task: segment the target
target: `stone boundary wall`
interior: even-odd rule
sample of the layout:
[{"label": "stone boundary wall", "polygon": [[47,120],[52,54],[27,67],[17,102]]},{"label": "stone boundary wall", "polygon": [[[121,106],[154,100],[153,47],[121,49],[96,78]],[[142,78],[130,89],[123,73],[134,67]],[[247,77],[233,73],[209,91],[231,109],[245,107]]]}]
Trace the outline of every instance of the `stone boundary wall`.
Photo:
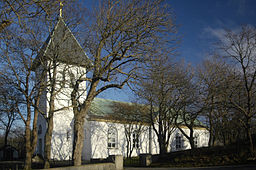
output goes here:
[{"label": "stone boundary wall", "polygon": [[61,167],[55,168],[45,169],[41,169],[44,170],[116,170],[115,164],[113,163],[98,163],[96,164],[92,164],[77,166]]},{"label": "stone boundary wall", "polygon": [[56,168],[44,169],[41,170],[123,170],[123,156],[121,155],[115,155],[114,158],[114,163],[102,163],[90,164],[78,166],[61,167]]}]

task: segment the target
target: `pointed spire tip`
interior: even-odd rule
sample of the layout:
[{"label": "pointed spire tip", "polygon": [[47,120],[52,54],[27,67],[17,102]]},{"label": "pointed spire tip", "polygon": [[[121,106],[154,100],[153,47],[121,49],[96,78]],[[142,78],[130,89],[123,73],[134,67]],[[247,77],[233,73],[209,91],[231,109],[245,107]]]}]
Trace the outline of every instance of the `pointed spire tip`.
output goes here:
[{"label": "pointed spire tip", "polygon": [[59,1],[60,3],[60,10],[59,17],[62,17],[62,12],[63,4],[61,0]]}]

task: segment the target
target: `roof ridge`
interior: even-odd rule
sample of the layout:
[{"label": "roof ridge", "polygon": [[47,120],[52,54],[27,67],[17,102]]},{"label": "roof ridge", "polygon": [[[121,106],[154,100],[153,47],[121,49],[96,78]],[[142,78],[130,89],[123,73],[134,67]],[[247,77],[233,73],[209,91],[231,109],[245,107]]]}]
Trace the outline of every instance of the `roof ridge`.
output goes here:
[{"label": "roof ridge", "polygon": [[105,100],[106,101],[110,101],[114,102],[127,104],[131,104],[144,105],[144,104],[135,103],[131,102],[120,101],[111,99],[108,99],[96,97],[93,99]]}]

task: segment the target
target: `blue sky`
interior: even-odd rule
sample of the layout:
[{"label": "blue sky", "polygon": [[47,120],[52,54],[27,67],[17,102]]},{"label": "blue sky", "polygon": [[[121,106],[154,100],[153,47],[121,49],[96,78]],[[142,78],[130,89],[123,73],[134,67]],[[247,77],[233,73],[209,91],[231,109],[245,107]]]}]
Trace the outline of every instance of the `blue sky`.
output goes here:
[{"label": "blue sky", "polygon": [[195,64],[201,61],[211,53],[213,49],[213,44],[222,36],[225,29],[238,30],[240,25],[246,24],[255,25],[256,19],[256,0],[169,0],[168,2],[173,9],[176,15],[176,22],[179,26],[178,32],[182,37],[181,45],[179,50],[180,54],[179,58],[182,58],[186,61]]},{"label": "blue sky", "polygon": [[[256,0],[167,0],[167,1],[173,9],[176,16],[176,22],[179,26],[178,31],[181,37],[181,42],[179,50],[179,56],[176,57],[179,59],[184,59],[186,62],[191,63],[196,66],[196,64],[201,62],[205,58],[209,56],[213,50],[213,45],[217,40],[222,38],[225,29],[238,30],[240,25],[249,24],[255,26],[256,24]],[[133,96],[126,86],[123,90],[113,90],[107,91],[99,96],[102,97],[115,100],[128,101],[134,101]]]}]

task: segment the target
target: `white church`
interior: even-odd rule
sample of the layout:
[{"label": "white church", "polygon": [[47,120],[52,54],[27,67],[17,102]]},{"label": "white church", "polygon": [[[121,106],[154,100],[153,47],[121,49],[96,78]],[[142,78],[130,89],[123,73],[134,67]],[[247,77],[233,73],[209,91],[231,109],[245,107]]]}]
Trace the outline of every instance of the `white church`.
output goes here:
[{"label": "white church", "polygon": [[[54,126],[52,139],[51,158],[55,160],[70,160],[72,157],[73,125],[73,112],[70,99],[71,90],[69,81],[73,81],[70,77],[85,77],[87,68],[90,64],[89,60],[82,48],[74,36],[60,16],[56,25],[44,44],[34,62],[34,67],[37,77],[41,77],[42,66],[41,62],[48,62],[51,66],[52,58],[58,50],[57,68],[57,79],[64,83],[56,85],[56,90],[55,110],[59,110],[54,113],[53,122]],[[84,131],[85,137],[82,155],[82,160],[86,160],[106,158],[111,155],[123,155],[125,158],[127,154],[127,136],[125,132],[127,121],[116,121],[116,119],[111,119],[109,115],[113,114],[113,110],[112,105],[120,103],[130,105],[132,103],[127,103],[99,98],[95,98],[92,104],[90,111],[85,120]],[[130,135],[130,145],[132,149],[132,156],[137,156],[144,153],[159,154],[159,148],[156,134],[152,129],[149,123],[142,121],[139,134],[136,129],[138,125],[137,123],[131,124],[134,130]],[[177,128],[175,129],[170,140],[168,151],[173,151],[189,149],[190,145],[188,141]],[[208,146],[209,133],[205,127],[200,123],[194,128],[195,138],[195,145],[198,147],[204,147]],[[44,138],[46,130],[46,123],[45,117],[39,114],[38,121],[38,140],[36,153],[43,156],[44,152]],[[47,116],[49,109],[49,102],[50,93],[46,87],[40,100],[40,110]],[[80,96],[80,100],[84,99],[86,95],[86,84],[84,83]],[[46,83],[51,77],[51,70],[45,78]],[[189,130],[184,125],[183,130],[189,134]]]}]

